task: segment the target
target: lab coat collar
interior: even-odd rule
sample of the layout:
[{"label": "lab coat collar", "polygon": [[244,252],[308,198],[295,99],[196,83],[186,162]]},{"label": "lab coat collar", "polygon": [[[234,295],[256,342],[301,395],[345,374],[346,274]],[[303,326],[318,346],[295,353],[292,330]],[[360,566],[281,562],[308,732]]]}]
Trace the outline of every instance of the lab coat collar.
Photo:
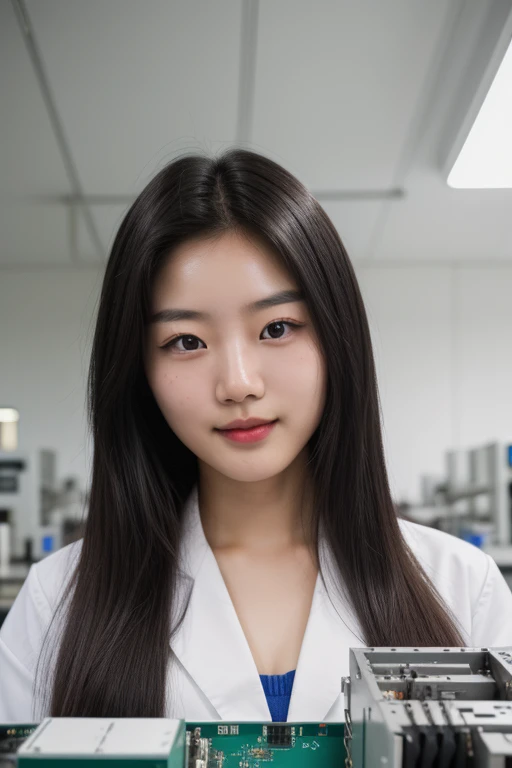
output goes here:
[{"label": "lab coat collar", "polygon": [[[271,716],[256,665],[215,557],[205,538],[198,507],[198,489],[196,484],[185,504],[181,553],[181,569],[193,583],[185,618],[170,642],[173,652],[214,707],[221,720],[240,721],[271,721]],[[288,714],[288,722],[323,721],[341,692],[341,677],[348,674],[348,648],[366,645],[357,634],[360,630],[348,602],[330,590],[329,579],[333,564],[325,541],[322,536],[319,543],[320,561],[326,576],[327,592],[319,573],[316,582],[312,604],[296,670]]]}]

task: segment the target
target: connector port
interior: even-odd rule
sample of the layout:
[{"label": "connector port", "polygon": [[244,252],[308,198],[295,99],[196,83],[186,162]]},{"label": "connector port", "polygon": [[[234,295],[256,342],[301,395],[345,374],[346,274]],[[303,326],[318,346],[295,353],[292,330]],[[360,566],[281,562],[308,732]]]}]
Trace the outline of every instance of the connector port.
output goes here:
[{"label": "connector port", "polygon": [[276,725],[277,726],[267,725],[267,742],[269,746],[278,747],[291,747],[291,741],[292,735],[290,726],[286,726]]}]

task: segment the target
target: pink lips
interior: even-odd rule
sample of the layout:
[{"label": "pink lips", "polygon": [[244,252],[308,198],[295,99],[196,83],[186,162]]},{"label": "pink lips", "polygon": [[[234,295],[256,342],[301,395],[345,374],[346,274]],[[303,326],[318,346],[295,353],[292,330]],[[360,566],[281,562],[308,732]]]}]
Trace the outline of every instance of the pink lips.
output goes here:
[{"label": "pink lips", "polygon": [[241,443],[251,443],[263,440],[273,429],[277,421],[276,421],[256,426],[249,429],[236,429],[218,430],[220,434],[230,440]]}]

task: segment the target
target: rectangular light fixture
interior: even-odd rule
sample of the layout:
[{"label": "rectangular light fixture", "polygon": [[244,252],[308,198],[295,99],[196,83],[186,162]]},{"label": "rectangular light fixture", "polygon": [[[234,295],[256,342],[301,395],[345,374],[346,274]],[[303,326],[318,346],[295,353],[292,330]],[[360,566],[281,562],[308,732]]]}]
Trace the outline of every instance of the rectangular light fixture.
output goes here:
[{"label": "rectangular light fixture", "polygon": [[497,72],[447,179],[448,186],[455,188],[512,188],[512,42],[510,42]]}]

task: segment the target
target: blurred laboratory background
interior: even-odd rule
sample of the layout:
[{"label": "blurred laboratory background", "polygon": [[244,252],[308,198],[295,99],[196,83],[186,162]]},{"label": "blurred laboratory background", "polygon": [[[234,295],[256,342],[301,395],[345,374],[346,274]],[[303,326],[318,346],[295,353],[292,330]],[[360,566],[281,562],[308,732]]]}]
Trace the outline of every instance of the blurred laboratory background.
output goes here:
[{"label": "blurred laboratory background", "polygon": [[512,0],[100,0],[0,0],[0,623],[32,563],[81,536],[86,515],[92,453],[86,418],[86,377],[100,286],[113,236],[129,204],[163,165],[186,150],[213,153],[234,145],[261,152],[285,166],[308,186],[334,222],[353,262],[367,307],[377,364],[389,476],[397,511],[410,519],[447,530],[490,552],[512,585],[512,67]]}]

